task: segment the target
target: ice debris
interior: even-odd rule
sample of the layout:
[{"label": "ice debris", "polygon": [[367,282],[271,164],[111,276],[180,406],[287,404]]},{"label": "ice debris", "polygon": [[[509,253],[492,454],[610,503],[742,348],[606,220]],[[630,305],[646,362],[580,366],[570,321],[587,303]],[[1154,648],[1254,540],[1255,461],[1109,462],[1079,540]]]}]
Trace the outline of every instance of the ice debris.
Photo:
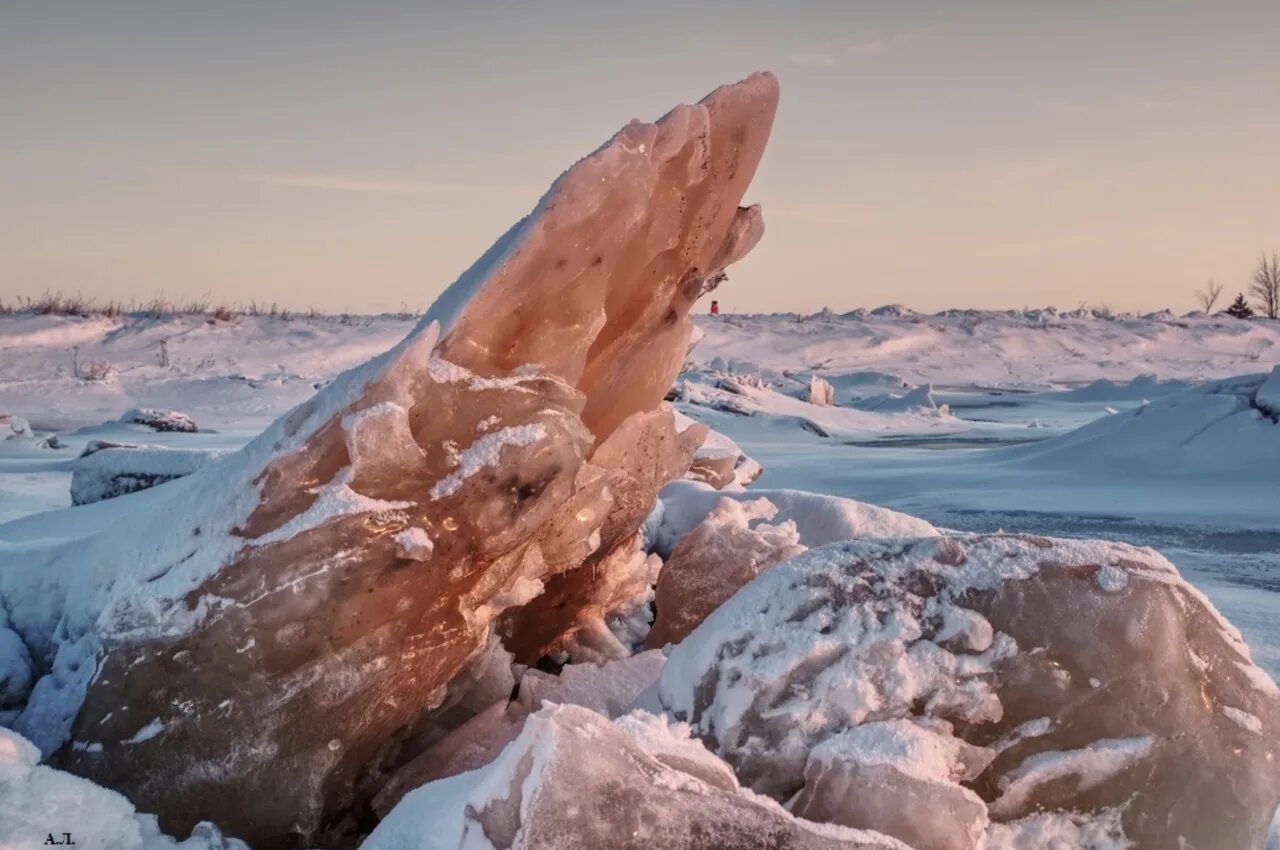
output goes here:
[{"label": "ice debris", "polygon": [[[815,549],[765,572],[712,614],[670,654],[658,687],[659,704],[729,762],[745,785],[780,800],[796,799],[806,816],[879,829],[926,848],[979,848],[984,830],[1006,836],[1021,819],[1054,816],[1068,833],[1081,816],[1117,819],[1126,845],[1141,850],[1175,847],[1221,850],[1252,850],[1263,843],[1280,793],[1280,699],[1275,685],[1253,662],[1237,631],[1157,553],[1120,544],[999,535],[849,542]],[[895,809],[914,799],[925,799],[946,818],[902,817]]]}]

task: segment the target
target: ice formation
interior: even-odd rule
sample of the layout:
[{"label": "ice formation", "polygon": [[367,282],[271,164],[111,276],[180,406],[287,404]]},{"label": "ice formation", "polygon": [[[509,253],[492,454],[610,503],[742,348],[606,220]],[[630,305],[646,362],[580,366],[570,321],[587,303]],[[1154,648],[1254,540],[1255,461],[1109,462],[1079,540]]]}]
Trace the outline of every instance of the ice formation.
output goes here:
[{"label": "ice formation", "polygon": [[[1116,818],[1128,846],[1142,850],[1177,847],[1205,850],[1251,850],[1261,845],[1280,794],[1280,697],[1273,682],[1253,663],[1239,635],[1158,553],[1119,544],[993,535],[844,543],[815,549],[767,571],[718,609],[671,654],[660,679],[659,703],[728,761],[746,785],[783,801],[797,796],[798,810],[812,817],[879,829],[923,848],[980,848],[983,834],[1062,834]],[[926,799],[948,815],[903,818],[898,810],[907,800]]]},{"label": "ice formation", "polygon": [[764,490],[718,492],[705,482],[676,481],[662,489],[660,502],[644,528],[648,547],[665,560],[658,574],[655,596],[656,619],[644,635],[644,644],[650,648],[681,641],[711,612],[762,571],[813,546],[856,538],[936,535],[937,531],[927,522],[897,512],[843,498],[790,490]]},{"label": "ice formation", "polygon": [[641,694],[654,686],[665,661],[661,652],[649,651],[620,660],[598,664],[585,663],[566,666],[557,676],[534,669],[526,670],[518,683],[518,698],[510,701],[506,695],[428,747],[411,761],[396,770],[373,800],[373,807],[380,816],[386,816],[408,792],[427,783],[483,767],[491,762],[522,730],[527,717],[549,703],[580,706],[612,719],[624,715]]},{"label": "ice formation", "polygon": [[762,571],[803,551],[794,520],[773,524],[752,521],[774,519],[778,509],[764,497],[746,502],[723,497],[704,519],[675,548],[658,575],[655,604],[657,617],[644,643],[651,648],[681,641],[717,607]]},{"label": "ice formation", "polygon": [[953,736],[932,731],[907,719],[868,722],[828,738],[811,750],[805,765],[804,786],[790,807],[793,812],[808,819],[879,831],[900,838],[917,850],[970,850],[981,846],[989,821],[986,804],[972,791],[958,783],[975,777],[991,761],[988,751]]},{"label": "ice formation", "polygon": [[924,385],[910,390],[902,395],[891,393],[871,396],[854,402],[853,406],[862,410],[886,412],[905,411],[922,409],[927,410],[940,409],[932,397],[932,385]]},{"label": "ice formation", "polygon": [[1275,420],[1280,422],[1280,365],[1276,365],[1268,375],[1258,389],[1255,396],[1255,404],[1258,409]]},{"label": "ice formation", "polygon": [[96,446],[91,444],[73,466],[70,492],[72,505],[88,504],[143,490],[189,475],[216,459],[220,453],[196,449],[172,449],[126,446],[102,446],[100,440]]},{"label": "ice formation", "polygon": [[763,467],[754,459],[747,455],[735,441],[720,432],[712,430],[676,410],[676,426],[681,434],[695,427],[706,430],[706,436],[697,450],[685,477],[691,480],[703,482],[717,489],[733,486],[744,487],[756,480],[763,471]]},{"label": "ice formation", "polygon": [[527,671],[520,682],[519,701],[531,710],[537,710],[546,702],[582,706],[612,719],[625,715],[642,693],[656,683],[666,660],[662,651],[650,650],[620,660],[598,664],[574,664],[566,666],[557,676],[534,670]]},{"label": "ice formation", "polygon": [[[892,394],[868,398],[860,393],[872,384],[860,384],[865,375],[831,375],[821,378],[832,386],[831,405],[811,403],[809,378],[800,379],[793,373],[758,367],[749,362],[736,360],[724,363],[720,357],[711,362],[751,371],[725,373],[713,367],[693,368],[684,371],[669,397],[687,413],[711,424],[725,422],[727,417],[749,417],[757,428],[801,429],[824,438],[865,440],[869,432],[898,431],[952,433],[968,427],[946,416],[928,398],[918,393],[903,404],[904,397]],[[837,391],[850,401],[840,405],[833,404]],[[738,431],[731,423],[722,428],[731,433]],[[902,383],[895,379],[890,385],[897,387]],[[880,374],[879,379],[891,377]]]},{"label": "ice formation", "polygon": [[[692,303],[763,233],[760,209],[738,206],[763,152],[778,100],[775,78],[760,73],[650,123],[634,122],[559,178],[532,214],[509,231],[435,303],[418,328],[392,350],[341,376],[238,452],[164,486],[80,509],[84,538],[0,549],[0,601],[31,662],[5,679],[5,710],[19,712],[12,723],[60,767],[122,792],[173,832],[207,819],[262,848],[328,842],[353,834],[386,775],[418,754],[415,743],[436,740],[486,708],[481,696],[510,679],[510,658],[494,633],[524,662],[558,651],[594,660],[628,654],[607,623],[652,585],[656,565],[642,549],[640,529],[662,485],[685,474],[706,431],[700,425],[677,432],[673,413],[661,404],[688,350]],[[157,428],[183,424],[178,417],[128,414]]]},{"label": "ice formation", "polygon": [[32,434],[30,426],[26,419],[10,414],[0,413],[0,439],[6,439],[29,438]]},{"label": "ice formation", "polygon": [[815,375],[810,377],[807,388],[807,401],[812,404],[822,406],[831,406],[835,403],[834,398],[834,387],[822,377]]},{"label": "ice formation", "polygon": [[148,408],[136,408],[126,411],[120,418],[120,423],[141,425],[158,432],[175,432],[194,433],[199,430],[196,422],[187,414],[177,411]]},{"label": "ice formation", "polygon": [[731,770],[688,736],[688,729],[640,712],[614,722],[579,706],[549,706],[527,719],[521,734],[487,767],[423,786],[407,795],[365,842],[362,850],[446,850],[519,846],[528,850],[589,850],[608,847],[617,850],[690,850],[713,847],[723,850],[765,850],[770,847],[803,850],[911,850],[879,834],[800,820],[773,801],[740,788]]},{"label": "ice formation", "polygon": [[664,408],[631,416],[597,447],[590,466],[599,477],[594,484],[607,494],[608,504],[594,511],[600,517],[593,527],[596,538],[592,552],[580,561],[580,566],[552,576],[539,596],[499,624],[519,662],[532,663],[544,654],[565,649],[578,660],[598,660],[627,655],[629,650],[612,635],[605,618],[620,612],[639,594],[651,587],[657,568],[642,550],[642,527],[662,486],[687,471],[704,427],[676,433],[671,410]]},{"label": "ice formation", "polygon": [[[0,845],[42,843],[52,811],[94,824],[88,848],[237,850],[209,821],[262,849],[320,845],[375,850],[410,848],[881,848],[885,850],[1256,850],[1279,795],[1280,696],[1230,626],[1156,554],[1119,545],[1012,536],[943,536],[925,521],[847,499],[789,490],[743,490],[762,470],[734,441],[662,403],[675,399],[713,424],[732,419],[840,437],[894,416],[940,434],[955,426],[936,413],[928,386],[868,400],[865,392],[905,386],[886,372],[777,372],[725,357],[670,388],[689,351],[691,304],[761,237],[760,210],[738,206],[760,158],[776,105],[776,81],[760,74],[650,124],[634,123],[562,176],[542,202],[439,299],[419,326],[395,348],[338,378],[239,452],[215,459],[123,447],[84,457],[66,539],[21,535],[0,545],[0,726],[0,779]],[[1279,372],[1211,384],[1012,456],[1088,448],[1099,432],[1132,459],[1234,434],[1275,448]],[[189,416],[140,408],[125,420],[161,430],[195,430]],[[0,415],[0,435],[29,437],[25,422]]]}]

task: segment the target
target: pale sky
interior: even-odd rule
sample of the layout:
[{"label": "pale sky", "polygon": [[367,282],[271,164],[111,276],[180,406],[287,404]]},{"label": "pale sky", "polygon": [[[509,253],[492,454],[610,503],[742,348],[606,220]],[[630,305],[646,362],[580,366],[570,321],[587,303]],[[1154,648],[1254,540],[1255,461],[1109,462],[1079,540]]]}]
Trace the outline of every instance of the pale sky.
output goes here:
[{"label": "pale sky", "polygon": [[899,302],[920,309],[1106,304],[1121,310],[1191,309],[1193,291],[1214,277],[1234,296],[1262,251],[1280,250],[1280,0],[1197,2],[895,2],[710,0],[442,2],[0,0],[0,299],[57,290],[102,298],[279,302],[328,310],[422,309],[533,203],[559,173],[633,117],[649,119],[759,68],[778,73],[783,98],[770,147],[747,200],[763,203],[768,234],[720,292],[722,306],[741,311],[839,309]]}]

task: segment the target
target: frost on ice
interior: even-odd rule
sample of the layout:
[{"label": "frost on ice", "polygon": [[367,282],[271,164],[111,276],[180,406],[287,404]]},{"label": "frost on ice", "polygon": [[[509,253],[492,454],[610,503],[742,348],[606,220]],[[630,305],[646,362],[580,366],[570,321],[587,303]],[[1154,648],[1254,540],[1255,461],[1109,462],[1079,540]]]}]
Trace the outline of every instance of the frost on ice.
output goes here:
[{"label": "frost on ice", "polygon": [[[1175,847],[1221,850],[1250,850],[1261,845],[1280,794],[1280,703],[1274,683],[1253,663],[1239,635],[1159,554],[1119,544],[994,535],[843,543],[815,549],[765,572],[716,611],[670,654],[658,687],[660,704],[727,760],[747,786],[793,805],[808,817],[884,831],[920,848],[980,848],[985,827],[1006,836],[1024,819],[1056,814],[1067,833],[1078,816],[1117,820],[1129,846],[1142,850]],[[903,817],[902,806],[928,799],[930,809]]]},{"label": "frost on ice", "polygon": [[[760,73],[650,123],[634,122],[559,178],[547,195],[440,298],[417,329],[391,351],[339,377],[243,449],[158,488],[80,509],[77,537],[0,548],[0,609],[28,655],[4,670],[4,710],[57,766],[122,792],[173,832],[206,818],[255,844],[298,846],[355,834],[371,797],[392,770],[488,705],[476,692],[510,682],[510,652],[526,662],[560,652],[594,660],[628,654],[607,623],[652,585],[656,566],[640,548],[640,529],[662,485],[685,474],[707,430],[677,427],[663,400],[690,347],[689,310],[705,288],[755,244],[763,230],[760,209],[739,206],[764,149],[778,100],[775,78]],[[129,418],[156,428],[188,427],[179,416],[131,410]]]}]

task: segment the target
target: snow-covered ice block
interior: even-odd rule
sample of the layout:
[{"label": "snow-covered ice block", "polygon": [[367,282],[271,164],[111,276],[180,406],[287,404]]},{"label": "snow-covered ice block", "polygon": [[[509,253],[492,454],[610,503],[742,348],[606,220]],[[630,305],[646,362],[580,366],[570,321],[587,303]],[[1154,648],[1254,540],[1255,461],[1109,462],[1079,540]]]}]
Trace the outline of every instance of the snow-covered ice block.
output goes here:
[{"label": "snow-covered ice block", "polygon": [[951,735],[934,732],[906,719],[866,723],[826,739],[810,752],[806,763],[804,787],[790,807],[795,814],[809,819],[880,831],[903,840],[918,850],[980,850],[989,824],[988,808],[977,794],[957,783],[980,774],[992,758],[987,749],[973,746]]},{"label": "snow-covered ice block", "polygon": [[760,573],[776,564],[804,551],[794,522],[789,520],[774,524],[769,522],[777,515],[777,508],[765,498],[738,500],[726,497],[719,500],[699,525],[680,541],[659,571],[655,600],[656,618],[644,644],[654,648],[681,641],[717,607]]},{"label": "snow-covered ice block", "polygon": [[656,683],[665,662],[665,655],[659,650],[649,650],[627,658],[598,664],[592,663],[570,664],[561,669],[558,675],[551,675],[535,669],[528,670],[520,681],[519,701],[535,711],[547,702],[582,706],[610,718],[616,718],[626,713],[641,693]]},{"label": "snow-covered ice block", "polygon": [[701,482],[677,481],[667,485],[660,493],[662,510],[649,530],[650,547],[663,557],[669,557],[679,543],[706,518],[722,497],[746,501],[766,498],[777,510],[772,522],[794,522],[800,543],[808,548],[846,540],[865,538],[934,536],[938,531],[925,520],[896,511],[847,498],[798,490],[764,488],[737,492],[718,491]]},{"label": "snow-covered ice block", "polygon": [[[811,778],[866,763],[846,735],[866,724],[907,718],[960,744],[985,750],[990,765],[968,778],[951,777],[953,796],[967,788],[985,803],[992,821],[1007,824],[1042,813],[1081,813],[1105,820],[1115,812],[1131,847],[1148,850],[1176,847],[1253,850],[1262,843],[1280,795],[1280,690],[1253,661],[1238,632],[1156,552],[1108,542],[1057,540],[1012,534],[908,540],[866,540],[815,549],[766,571],[717,610],[671,652],[657,688],[660,704],[731,763],[744,784],[783,801],[802,791],[819,798],[831,792],[808,788]],[[850,823],[838,804],[810,810]]]},{"label": "snow-covered ice block", "polygon": [[[708,428],[706,435],[695,454],[686,478],[707,483],[718,490],[730,486],[744,487],[752,483],[763,471],[763,467],[754,459],[747,455],[735,441],[720,432]],[[682,435],[692,427],[707,427],[676,410],[676,428]]]},{"label": "snow-covered ice block", "polygon": [[1188,381],[1172,380],[1163,381],[1154,375],[1148,374],[1138,376],[1128,381],[1115,381],[1107,379],[1098,379],[1085,386],[1065,391],[1054,396],[1062,400],[1076,402],[1134,401],[1154,398],[1184,391],[1193,387]]},{"label": "snow-covered ice block", "polygon": [[24,418],[16,415],[0,413],[0,440],[22,438],[32,437],[32,432],[28,421]]},{"label": "snow-covered ice block", "polygon": [[644,713],[630,714],[615,722],[577,706],[550,706],[529,717],[520,735],[489,766],[425,785],[404,797],[362,845],[362,850],[454,850],[518,846],[524,850],[690,850],[713,847],[723,850],[764,850],[783,847],[798,850],[911,850],[904,845],[878,834],[800,820],[772,801],[740,788],[729,768],[688,737],[687,728]]},{"label": "snow-covered ice block", "polygon": [[374,810],[384,817],[408,792],[426,783],[485,767],[521,732],[527,716],[549,704],[581,706],[611,719],[625,715],[640,694],[655,684],[666,658],[660,651],[648,651],[625,659],[598,664],[592,663],[568,664],[556,676],[534,669],[526,670],[518,683],[518,700],[508,700],[505,695],[395,770],[373,801]]},{"label": "snow-covered ice block", "polygon": [[925,385],[916,387],[901,395],[889,393],[871,396],[852,402],[852,406],[861,410],[884,412],[900,412],[916,410],[937,410],[938,406],[932,396],[932,385]]},{"label": "snow-covered ice block", "polygon": [[831,383],[819,376],[815,375],[810,377],[807,388],[806,400],[811,404],[822,406],[831,406],[835,403],[834,398],[834,389]]},{"label": "snow-covered ice block", "polygon": [[183,449],[120,446],[102,448],[83,456],[74,463],[70,488],[72,505],[87,504],[144,490],[191,474],[225,453],[217,450]]},{"label": "snow-covered ice block", "polygon": [[1258,389],[1255,396],[1255,402],[1258,408],[1272,417],[1280,419],[1280,365],[1276,365]]},{"label": "snow-covered ice block", "polygon": [[149,408],[133,408],[123,414],[120,419],[120,423],[141,425],[158,432],[176,432],[195,433],[199,430],[195,421],[188,415],[178,411]]}]

